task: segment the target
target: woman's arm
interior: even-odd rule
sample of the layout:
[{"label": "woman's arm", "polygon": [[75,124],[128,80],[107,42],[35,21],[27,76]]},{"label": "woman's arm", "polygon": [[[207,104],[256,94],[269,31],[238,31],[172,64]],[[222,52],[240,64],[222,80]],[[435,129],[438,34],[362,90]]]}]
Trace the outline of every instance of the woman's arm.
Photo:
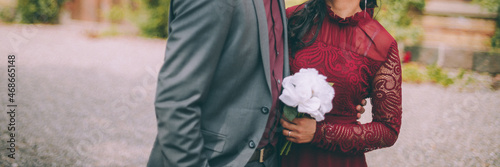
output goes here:
[{"label": "woman's arm", "polygon": [[391,46],[387,58],[375,75],[372,84],[371,100],[373,107],[372,111],[374,120],[370,123],[361,125],[353,124],[330,124],[322,122],[317,124],[316,132],[312,143],[322,148],[332,151],[340,151],[350,153],[364,152],[384,147],[392,146],[395,142],[398,136],[401,124],[402,106],[402,95],[401,86],[402,82],[401,73],[401,66],[398,54],[397,43],[394,41]]}]

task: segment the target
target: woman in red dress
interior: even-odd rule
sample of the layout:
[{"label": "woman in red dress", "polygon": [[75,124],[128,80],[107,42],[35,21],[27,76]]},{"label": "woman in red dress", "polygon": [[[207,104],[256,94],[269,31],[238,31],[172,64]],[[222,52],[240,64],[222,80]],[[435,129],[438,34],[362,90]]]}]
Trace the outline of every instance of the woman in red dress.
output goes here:
[{"label": "woman in red dress", "polygon": [[[401,85],[401,65],[396,40],[373,18],[373,9],[376,5],[376,0],[310,0],[304,4],[288,8],[287,12],[290,44],[291,51],[290,62],[292,73],[298,72],[301,68],[314,68],[327,77],[327,81],[334,83],[335,96],[333,100],[333,109],[325,115],[325,120],[320,122],[307,118],[298,118],[291,122],[280,120],[284,128],[283,133],[287,140],[294,142],[288,155],[282,156],[282,166],[288,167],[295,166],[312,166],[316,167],[327,166],[367,166],[364,153],[379,148],[392,146],[396,141],[400,130],[402,110],[401,103],[402,96]],[[372,105],[373,121],[366,124],[357,124],[355,104],[359,104],[364,98],[371,98]]]}]

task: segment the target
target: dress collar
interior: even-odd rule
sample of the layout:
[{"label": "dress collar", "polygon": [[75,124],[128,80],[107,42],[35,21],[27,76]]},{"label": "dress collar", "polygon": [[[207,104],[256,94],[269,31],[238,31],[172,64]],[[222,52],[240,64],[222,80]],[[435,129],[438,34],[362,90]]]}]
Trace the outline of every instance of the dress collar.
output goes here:
[{"label": "dress collar", "polygon": [[328,5],[326,5],[329,19],[330,21],[335,22],[341,25],[352,25],[352,26],[356,25],[360,22],[363,22],[367,20],[372,17],[373,13],[373,8],[369,8],[365,10],[358,12],[351,16],[344,18],[341,17],[337,15],[332,11],[330,6]]}]

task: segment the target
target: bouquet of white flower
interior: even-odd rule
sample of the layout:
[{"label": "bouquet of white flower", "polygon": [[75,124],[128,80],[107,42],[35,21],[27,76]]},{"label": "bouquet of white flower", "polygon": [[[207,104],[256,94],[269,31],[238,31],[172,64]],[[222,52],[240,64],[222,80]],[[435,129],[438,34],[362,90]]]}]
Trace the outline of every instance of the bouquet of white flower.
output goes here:
[{"label": "bouquet of white flower", "polygon": [[[290,121],[305,114],[308,114],[318,122],[324,120],[324,115],[332,109],[332,101],[334,94],[333,83],[328,83],[325,76],[319,74],[317,70],[313,68],[309,68],[307,69],[302,69],[293,75],[284,78],[283,83],[283,91],[279,98],[286,105],[283,110],[284,116]],[[285,150],[287,155],[289,151],[292,143],[288,140],[282,149],[280,154],[281,156]]]}]

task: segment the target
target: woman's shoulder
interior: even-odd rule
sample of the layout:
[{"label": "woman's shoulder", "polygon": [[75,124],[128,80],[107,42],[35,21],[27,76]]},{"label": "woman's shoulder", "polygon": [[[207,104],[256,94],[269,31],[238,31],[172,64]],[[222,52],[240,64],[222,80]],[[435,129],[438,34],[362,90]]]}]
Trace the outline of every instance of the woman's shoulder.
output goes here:
[{"label": "woman's shoulder", "polygon": [[374,19],[369,19],[371,20],[365,22],[359,26],[371,40],[373,43],[372,47],[376,47],[374,48],[378,53],[380,59],[385,59],[388,54],[392,49],[397,48],[397,43],[393,36],[376,20]]},{"label": "woman's shoulder", "polygon": [[391,42],[395,40],[393,37],[378,21],[374,19],[369,19],[371,20],[367,21],[360,25],[360,28],[368,34],[372,39],[376,40],[378,39]]},{"label": "woman's shoulder", "polygon": [[304,8],[305,4],[305,3],[302,4],[293,6],[286,9],[286,15],[288,19],[291,15],[292,15],[298,11],[299,11]]}]

